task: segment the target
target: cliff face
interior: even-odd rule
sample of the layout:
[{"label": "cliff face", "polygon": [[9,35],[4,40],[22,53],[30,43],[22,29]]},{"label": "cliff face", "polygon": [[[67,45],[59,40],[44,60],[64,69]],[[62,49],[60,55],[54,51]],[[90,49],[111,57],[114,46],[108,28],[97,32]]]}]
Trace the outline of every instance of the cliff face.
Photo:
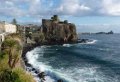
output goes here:
[{"label": "cliff face", "polygon": [[77,40],[76,26],[74,24],[70,23],[69,23],[66,21],[62,22],[58,20],[59,19],[54,17],[56,16],[52,17],[53,18],[49,20],[47,19],[43,19],[42,21],[41,32],[44,36],[44,38],[45,42],[50,43],[63,43],[72,42],[76,42]]},{"label": "cliff face", "polygon": [[77,39],[76,28],[74,24],[69,23],[67,24],[61,23],[57,22],[59,23],[53,22],[49,22],[51,23],[43,23],[42,29],[44,30],[42,32],[44,33],[45,37],[46,40],[52,42],[50,41],[54,42],[52,41],[63,42],[72,42],[77,41]]}]

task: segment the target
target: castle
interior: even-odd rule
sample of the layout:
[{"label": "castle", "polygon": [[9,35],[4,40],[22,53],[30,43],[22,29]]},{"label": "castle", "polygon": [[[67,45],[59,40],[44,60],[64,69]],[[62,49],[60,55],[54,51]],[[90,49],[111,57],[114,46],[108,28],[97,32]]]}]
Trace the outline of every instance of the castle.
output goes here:
[{"label": "castle", "polygon": [[72,42],[77,41],[77,39],[76,26],[74,24],[70,23],[69,24],[67,20],[63,21],[60,21],[59,17],[57,15],[53,15],[55,16],[51,17],[51,19],[42,19],[42,24],[41,29],[44,34],[45,38],[48,42]]}]

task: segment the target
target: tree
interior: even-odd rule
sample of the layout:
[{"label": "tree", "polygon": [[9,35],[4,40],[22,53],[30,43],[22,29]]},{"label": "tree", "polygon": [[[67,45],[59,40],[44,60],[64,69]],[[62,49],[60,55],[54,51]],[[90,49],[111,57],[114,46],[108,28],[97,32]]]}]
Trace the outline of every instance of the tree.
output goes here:
[{"label": "tree", "polygon": [[9,58],[8,63],[10,68],[12,68],[16,66],[14,65],[18,62],[19,58],[20,50],[21,50],[20,45],[17,44],[20,44],[16,41],[12,39],[7,39],[3,42],[2,46],[3,45],[4,50],[6,50],[7,54],[8,52]]},{"label": "tree", "polygon": [[15,18],[12,20],[12,24],[17,25],[17,22]]}]

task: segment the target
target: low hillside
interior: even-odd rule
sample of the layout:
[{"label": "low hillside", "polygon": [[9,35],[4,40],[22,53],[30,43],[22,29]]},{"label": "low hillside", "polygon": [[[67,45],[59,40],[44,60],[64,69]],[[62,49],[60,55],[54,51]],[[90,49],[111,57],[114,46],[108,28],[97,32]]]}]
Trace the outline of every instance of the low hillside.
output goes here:
[{"label": "low hillside", "polygon": [[2,44],[2,51],[0,53],[0,81],[5,82],[35,82],[33,79],[33,77],[23,69],[24,64],[23,66],[22,61],[21,55],[22,53],[22,41],[21,37],[17,34],[10,34],[12,35],[8,35],[5,39],[5,40]]}]

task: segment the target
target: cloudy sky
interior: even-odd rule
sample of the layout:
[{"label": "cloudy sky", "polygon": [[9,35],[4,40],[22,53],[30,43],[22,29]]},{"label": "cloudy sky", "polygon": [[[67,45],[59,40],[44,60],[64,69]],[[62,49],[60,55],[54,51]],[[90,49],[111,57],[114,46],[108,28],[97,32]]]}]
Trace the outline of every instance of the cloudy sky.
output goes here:
[{"label": "cloudy sky", "polygon": [[[49,18],[53,15],[56,14],[60,16],[61,20],[67,19],[68,20],[71,22],[75,23],[78,27],[78,30],[86,30],[82,27],[79,26],[83,25],[98,25],[102,26],[102,27],[88,27],[89,28],[94,30],[92,31],[96,31],[96,29],[105,29],[105,31],[110,30],[115,30],[116,32],[120,32],[119,26],[118,27],[117,29],[113,27],[111,27],[109,25],[120,25],[120,0],[0,0],[0,19],[1,21],[5,21],[9,22],[14,18],[16,18],[19,23],[26,23],[30,22],[35,23],[40,23],[42,18]],[[103,26],[103,25],[107,25],[105,26],[103,28]]]}]

